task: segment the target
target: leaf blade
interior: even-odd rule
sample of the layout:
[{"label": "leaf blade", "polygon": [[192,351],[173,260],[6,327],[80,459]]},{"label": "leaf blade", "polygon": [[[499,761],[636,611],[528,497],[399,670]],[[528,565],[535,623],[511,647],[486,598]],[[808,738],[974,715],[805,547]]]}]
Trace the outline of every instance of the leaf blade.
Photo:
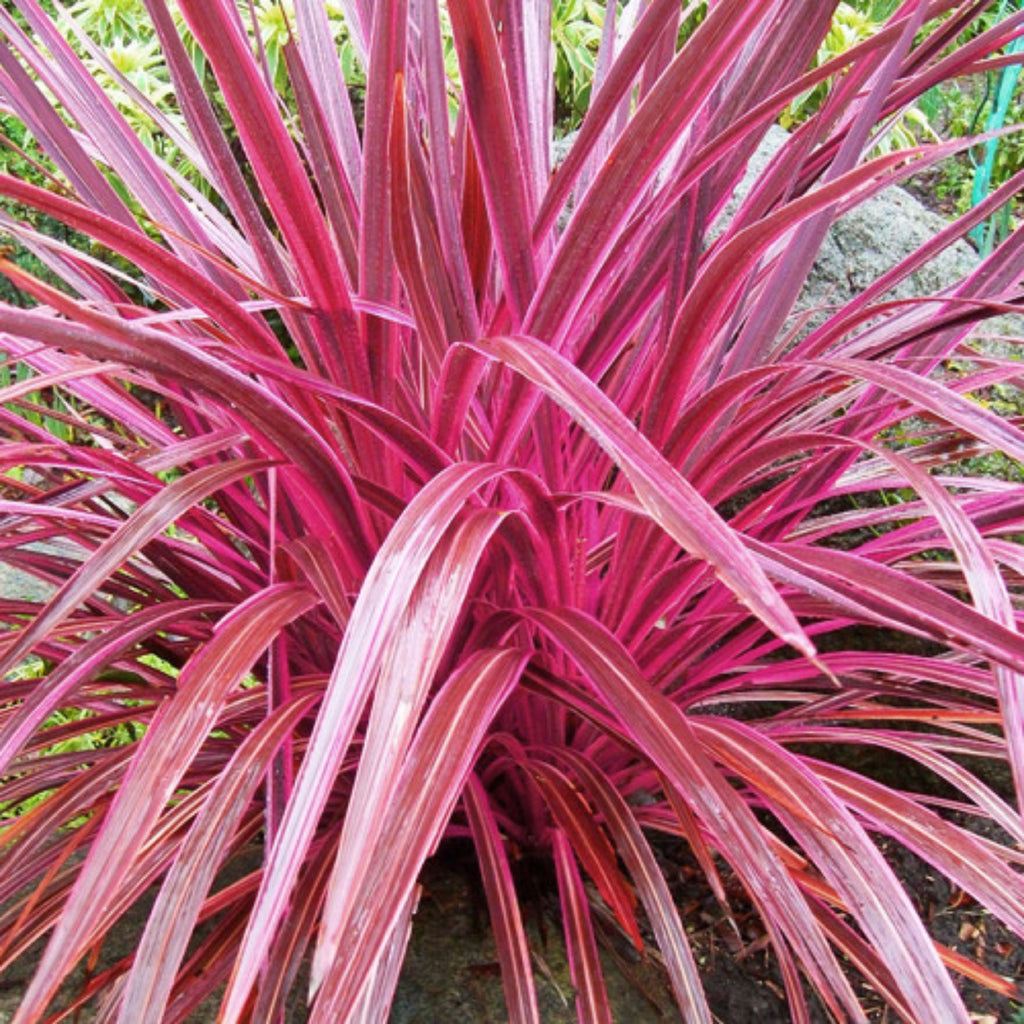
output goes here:
[{"label": "leaf blade", "polygon": [[492,358],[498,358],[541,389],[573,416],[625,472],[639,499],[653,519],[679,543],[713,566],[722,581],[777,635],[813,660],[814,646],[740,540],[697,492],[632,425],[612,402],[571,363],[538,342],[522,336],[517,338],[491,338],[471,346]]}]

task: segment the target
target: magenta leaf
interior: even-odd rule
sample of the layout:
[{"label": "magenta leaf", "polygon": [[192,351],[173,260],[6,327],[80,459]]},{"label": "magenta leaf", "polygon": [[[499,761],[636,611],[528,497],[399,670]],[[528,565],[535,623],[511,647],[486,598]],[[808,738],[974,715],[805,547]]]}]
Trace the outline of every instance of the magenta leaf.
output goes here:
[{"label": "magenta leaf", "polygon": [[503,519],[501,512],[478,510],[438,546],[427,565],[385,653],[378,678],[342,835],[322,914],[317,954],[314,964],[314,986],[336,958],[344,924],[354,913],[353,902],[373,864],[374,827],[395,803],[399,776],[432,684],[462,612],[464,600],[483,554]]},{"label": "magenta leaf", "polygon": [[[313,600],[302,587],[280,585],[255,596],[221,621],[209,644],[202,649],[184,673],[177,693],[159,712],[141,743],[83,868],[15,1019],[30,1020],[53,994],[64,971],[88,949],[97,921],[122,884],[122,876],[140,856],[138,837],[148,836],[189,764],[215,724],[230,690],[238,685],[279,628],[310,609]],[[125,821],[133,823],[131,832],[124,828]]]},{"label": "magenta leaf", "polygon": [[465,96],[469,121],[504,283],[516,326],[521,324],[533,295],[536,279],[531,233],[532,213],[529,201],[528,183],[531,179],[527,157],[522,152],[517,136],[508,83],[503,73],[494,24],[486,6],[467,0],[454,0],[449,10],[462,77],[466,83]]},{"label": "magenta leaf", "polygon": [[497,715],[519,677],[526,658],[515,650],[481,651],[458,668],[444,684],[423,721],[405,762],[397,798],[376,830],[378,841],[373,860],[377,869],[366,878],[351,926],[343,934],[339,953],[323,983],[316,1006],[321,1021],[343,1019],[361,987],[351,981],[364,975],[364,969],[380,957],[382,938],[396,921],[395,886],[401,889],[403,900],[411,888],[417,871],[436,844],[477,757],[487,729]]},{"label": "magenta leaf", "polygon": [[553,851],[558,879],[571,974],[576,993],[579,1020],[610,1024],[613,1018],[604,983],[593,924],[581,875],[573,853],[580,848],[568,839],[559,829],[553,833]]},{"label": "magenta leaf", "polygon": [[1,668],[6,672],[16,665],[44,633],[58,627],[84,599],[102,587],[113,570],[171,524],[185,510],[224,485],[241,479],[266,466],[266,462],[251,462],[243,465],[219,464],[199,470],[175,482],[136,511],[122,527],[111,535],[54,596],[26,630],[7,648]]},{"label": "magenta leaf", "polygon": [[[643,951],[643,940],[635,917],[636,896],[617,866],[614,850],[606,834],[593,819],[592,811],[582,796],[560,772],[548,765],[530,763],[527,767],[541,791],[562,836],[562,843],[568,843],[597,887],[598,891],[615,914],[623,930],[630,938],[639,952]],[[577,945],[577,953],[587,961],[590,955],[585,948],[590,941],[583,930],[576,934],[582,945]],[[574,893],[567,893],[569,900],[576,899]],[[581,924],[575,921],[571,927],[579,929]],[[584,964],[580,968],[586,971],[590,969]]]},{"label": "magenta leaf", "polygon": [[791,755],[736,722],[720,730],[712,726],[698,728],[709,749],[732,766],[755,786],[830,882],[875,949],[879,950],[908,1003],[940,1019],[962,1019],[959,999],[908,896],[886,868],[883,857],[849,812]]},{"label": "magenta leaf", "polygon": [[657,860],[629,806],[613,784],[598,767],[573,751],[552,751],[553,757],[568,764],[600,814],[611,837],[636,886],[667,964],[679,1005],[686,1020],[708,1024],[712,1019],[700,981],[698,968],[678,912]]},{"label": "magenta leaf", "polygon": [[147,923],[122,1000],[121,1022],[158,1022],[163,1020],[164,1010],[202,904],[237,827],[265,773],[269,768],[276,750],[310,708],[315,698],[308,695],[268,717],[238,750],[219,779],[192,828],[183,853],[169,873]]},{"label": "magenta leaf", "polygon": [[502,972],[502,978],[510,1019],[537,1024],[540,1020],[528,946],[508,859],[498,827],[487,801],[486,793],[479,779],[471,774],[463,793],[463,800],[477,850],[486,898]]},{"label": "magenta leaf", "polygon": [[[857,1005],[832,956],[810,921],[810,909],[787,870],[767,845],[750,808],[716,770],[683,713],[643,679],[627,655],[599,625],[575,612],[532,610],[529,615],[569,653],[636,742],[640,743],[674,786],[683,794],[706,828],[714,822],[723,848],[755,898],[769,905],[771,918],[784,933],[806,970],[812,972],[825,991],[830,990],[851,1008]],[[957,999],[947,979],[935,996],[936,1005],[956,1006]],[[962,1019],[955,1011],[952,1019]]]},{"label": "magenta leaf", "polygon": [[487,465],[455,465],[438,475],[410,504],[387,538],[361,591],[348,626],[287,811],[277,843],[272,850],[261,891],[225,1004],[225,1018],[230,1021],[238,1014],[259,967],[264,932],[273,933],[279,923],[298,870],[330,792],[330,785],[342,762],[382,662],[405,613],[417,581],[446,529],[476,489],[500,474],[500,469]]},{"label": "magenta leaf", "polygon": [[813,659],[813,645],[744,545],[691,485],[663,457],[592,383],[567,361],[533,339],[522,337],[511,339],[498,338],[479,343],[481,351],[498,358],[544,390],[586,428],[588,432],[624,472],[650,517],[683,546],[710,563],[732,591],[783,639]]}]

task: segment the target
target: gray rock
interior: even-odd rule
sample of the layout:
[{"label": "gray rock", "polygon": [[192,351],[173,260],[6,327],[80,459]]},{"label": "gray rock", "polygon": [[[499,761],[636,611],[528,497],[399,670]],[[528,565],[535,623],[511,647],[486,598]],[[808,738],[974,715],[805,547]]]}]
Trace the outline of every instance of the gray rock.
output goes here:
[{"label": "gray rock", "polygon": [[[56,584],[44,580],[5,558],[4,552],[0,550],[0,599],[9,599],[34,602],[46,601],[56,590]],[[62,556],[74,562],[82,561],[84,552],[80,546],[70,541],[51,541],[25,544],[23,550],[45,554]]]},{"label": "gray rock", "polygon": [[[814,301],[840,303],[853,297],[904,258],[908,256],[949,225],[944,218],[930,210],[902,187],[892,186],[848,212],[834,224],[821,248],[804,294],[804,301],[808,306]],[[893,294],[904,297],[937,291],[972,271],[978,264],[977,252],[968,244],[960,240],[945,250],[899,286]],[[777,126],[772,126],[748,164],[747,170],[711,234],[715,238],[735,213],[740,203],[763,173],[774,155],[788,141],[789,133]]]},{"label": "gray rock", "polygon": [[[892,186],[840,217],[827,235],[798,304],[804,310],[848,301],[948,226],[948,221],[899,186]],[[978,266],[979,256],[971,245],[961,240],[943,250],[888,293],[887,298],[903,298],[935,293],[971,273]],[[748,163],[746,171],[719,218],[708,233],[709,243],[720,235],[789,135],[782,127],[772,126]],[[994,320],[990,328],[993,333],[1024,334],[1024,317]],[[571,133],[553,144],[554,163],[557,168],[570,151],[577,133]],[[563,228],[570,211],[566,209],[559,224]]]},{"label": "gray rock", "polygon": [[0,599],[12,599],[24,601],[40,602],[46,599],[53,591],[53,587],[45,583],[34,576],[10,565],[0,562]]}]

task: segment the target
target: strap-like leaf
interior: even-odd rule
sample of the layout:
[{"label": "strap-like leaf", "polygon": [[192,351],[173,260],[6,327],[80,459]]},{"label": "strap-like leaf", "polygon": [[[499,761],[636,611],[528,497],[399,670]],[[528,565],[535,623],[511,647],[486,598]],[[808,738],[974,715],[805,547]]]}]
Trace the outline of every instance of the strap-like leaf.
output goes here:
[{"label": "strap-like leaf", "polygon": [[466,782],[488,729],[518,680],[527,657],[515,650],[481,651],[462,664],[441,688],[421,726],[403,769],[401,785],[386,819],[377,830],[377,844],[373,859],[375,871],[367,878],[357,901],[358,913],[343,936],[338,957],[332,964],[318,994],[314,1024],[346,1019],[371,968],[380,958],[381,944],[395,924],[403,904],[427,855],[433,850]]},{"label": "strap-like leaf", "polygon": [[374,873],[375,828],[395,801],[398,779],[434,679],[464,610],[465,599],[483,553],[505,516],[496,510],[479,509],[438,546],[427,565],[383,657],[335,864],[328,886],[313,969],[314,987],[336,958],[343,930],[355,911],[355,900],[367,875]]},{"label": "strap-like leaf", "polygon": [[463,81],[466,105],[504,285],[516,324],[521,324],[534,292],[537,276],[534,262],[531,232],[532,217],[526,183],[530,176],[518,144],[510,98],[492,18],[488,5],[469,0],[454,0],[448,7]]},{"label": "strap-like leaf", "polygon": [[967,1016],[914,906],[868,836],[830,791],[824,791],[804,763],[756,731],[732,722],[710,724],[700,723],[696,730],[713,754],[736,770],[759,794],[832,885],[875,948],[879,950],[907,1002],[931,1020],[967,1021]]},{"label": "strap-like leaf", "polygon": [[171,601],[148,608],[116,623],[108,630],[88,641],[48,675],[45,687],[37,687],[7,720],[0,731],[0,771],[5,771],[11,759],[51,712],[68,703],[69,696],[80,683],[87,681],[145,637],[173,625],[180,629],[189,617],[221,610],[222,606],[214,602]]},{"label": "strap-like leaf", "polygon": [[192,760],[216,723],[219,712],[229,693],[243,678],[283,626],[312,607],[315,599],[303,588],[281,584],[254,596],[221,622],[212,639],[185,669],[174,697],[158,712],[138,748],[64,909],[15,1019],[20,1022],[32,1020],[44,1007],[60,984],[60,979],[94,941],[94,929],[144,847],[143,838],[149,835]]},{"label": "strap-like leaf", "polygon": [[[612,636],[593,620],[573,610],[532,610],[528,614],[579,666],[590,685],[637,744],[679,791],[707,828],[713,826],[720,842],[719,853],[726,853],[753,898],[764,908],[765,917],[781,932],[822,991],[835,993],[856,1019],[861,1016],[859,1004],[812,919],[807,903],[783,865],[765,844],[761,829],[747,803],[715,768],[686,717],[667,698],[645,681],[630,658]],[[948,1019],[960,1020],[959,1012]]]},{"label": "strap-like leaf", "polygon": [[259,969],[267,936],[275,933],[338,771],[375,682],[382,658],[406,610],[421,573],[446,530],[476,489],[501,473],[500,468],[482,464],[452,466],[438,475],[414,499],[388,535],[361,588],[332,673],[302,767],[298,775],[276,843],[272,849],[264,879],[225,1002],[224,1018],[232,1024],[238,1019]]},{"label": "strap-like leaf", "polygon": [[206,894],[235,835],[235,831],[278,749],[316,699],[307,694],[269,716],[251,733],[232,758],[208,796],[185,842],[183,853],[172,868],[149,915],[131,972],[121,993],[120,1024],[159,1024],[164,1018],[164,1010]]},{"label": "strap-like leaf", "polygon": [[658,948],[664,956],[679,1008],[687,1024],[711,1024],[712,1016],[706,1000],[697,965],[678,912],[661,868],[634,815],[620,792],[596,764],[573,750],[551,750],[552,757],[565,762],[582,785],[587,796],[594,804],[625,865],[640,897],[658,942]]},{"label": "strap-like leaf", "polygon": [[471,775],[463,791],[463,801],[477,853],[492,930],[496,943],[509,1019],[524,1024],[539,1024],[540,1019],[527,939],[505,847],[483,785],[476,775]]},{"label": "strap-like leaf", "polygon": [[636,898],[631,886],[618,867],[613,848],[606,833],[594,820],[593,813],[583,796],[560,771],[544,763],[535,764],[531,761],[524,765],[539,787],[558,830],[562,833],[596,885],[598,890],[639,952],[643,951],[643,941],[635,915]]},{"label": "strap-like leaf", "polygon": [[[222,4],[182,0],[179,7],[213,65],[240,137],[247,150],[261,188],[288,247],[293,253],[296,270],[317,311],[323,314],[335,335],[331,342],[321,328],[317,353],[329,371],[344,375],[335,381],[363,394],[369,394],[368,363],[357,329],[348,285],[309,180],[257,62],[253,58],[236,12]],[[342,356],[344,365],[338,365],[338,356]]]},{"label": "strap-like leaf", "polygon": [[242,479],[268,464],[263,461],[253,461],[246,463],[222,463],[200,469],[174,482],[137,510],[123,526],[110,536],[68,581],[63,585],[40,613],[8,649],[0,666],[0,674],[5,674],[25,656],[39,639],[55,628],[71,614],[77,606],[103,586],[109,576],[129,558],[165,529],[194,504],[232,482]]},{"label": "strap-like leaf", "polygon": [[648,514],[682,546],[710,564],[738,598],[763,620],[778,636],[812,658],[815,648],[740,539],[691,485],[663,457],[651,443],[641,435],[606,396],[573,365],[547,347],[528,337],[487,339],[477,344],[480,351],[501,360],[550,396],[581,425],[623,471]]},{"label": "strap-like leaf", "polygon": [[576,1003],[579,1021],[596,1024],[611,1024],[613,1018],[601,967],[590,909],[580,873],[574,855],[575,844],[558,828],[551,834],[571,976],[576,992]]}]

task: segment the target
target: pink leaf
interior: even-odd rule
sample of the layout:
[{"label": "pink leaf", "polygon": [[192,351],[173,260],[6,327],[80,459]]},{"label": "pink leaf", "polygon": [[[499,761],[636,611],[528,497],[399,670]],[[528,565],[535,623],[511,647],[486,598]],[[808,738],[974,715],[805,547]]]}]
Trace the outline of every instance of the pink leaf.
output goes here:
[{"label": "pink leaf", "polygon": [[505,517],[495,510],[480,509],[441,542],[422,571],[421,578],[384,653],[335,864],[327,889],[313,971],[314,988],[337,956],[344,927],[355,911],[354,901],[368,873],[373,873],[374,828],[394,803],[399,777],[430,689],[464,610],[466,596],[485,549]]},{"label": "pink leaf", "polygon": [[662,871],[631,810],[619,791],[596,764],[572,750],[551,750],[551,755],[569,766],[600,815],[636,887],[658,942],[658,947],[665,958],[679,1008],[687,1024],[710,1024],[712,1019],[695,960],[678,912]]},{"label": "pink leaf", "polygon": [[525,1024],[539,1024],[540,1020],[527,937],[525,933],[508,859],[500,833],[483,786],[478,777],[471,774],[463,792],[463,800],[477,852],[490,919],[501,967],[505,997],[510,1019]]},{"label": "pink leaf", "polygon": [[532,221],[527,185],[530,175],[517,139],[508,82],[505,77],[492,17],[486,5],[470,0],[454,0],[448,8],[464,86],[464,95],[491,226],[494,232],[498,258],[505,289],[517,327],[522,322],[536,286],[537,275],[533,255],[530,225]]},{"label": "pink leaf", "polygon": [[[719,841],[719,852],[726,854],[754,900],[763,906],[764,916],[783,933],[804,967],[823,991],[835,993],[855,1016],[860,1013],[858,1002],[820,934],[805,900],[786,869],[765,844],[761,829],[748,805],[713,765],[688,720],[669,699],[649,685],[613,637],[594,621],[569,609],[551,611],[535,609],[528,613],[581,668],[590,686],[657,767],[675,785],[707,828],[713,827]],[[949,1020],[962,1019],[958,1011]]]},{"label": "pink leaf", "polygon": [[184,670],[176,694],[160,710],[140,743],[65,907],[14,1021],[25,1024],[43,1009],[68,969],[91,945],[97,923],[122,886],[122,877],[142,854],[144,837],[149,835],[191,761],[216,724],[219,711],[232,688],[236,687],[281,627],[311,608],[313,601],[306,589],[283,585],[260,592],[220,622],[213,638]]},{"label": "pink leaf", "polygon": [[651,518],[684,547],[711,564],[724,583],[782,639],[813,659],[815,648],[741,540],[700,495],[628,421],[612,402],[572,364],[532,338],[492,338],[478,343],[479,350],[501,360],[545,392],[576,419],[624,472]]},{"label": "pink leaf", "polygon": [[208,795],[148,917],[134,963],[121,994],[120,1024],[157,1024],[164,1019],[164,1012],[177,972],[207,892],[235,836],[235,831],[279,748],[314,702],[315,696],[305,695],[265,719],[243,742]]},{"label": "pink leaf", "polygon": [[377,676],[382,659],[408,605],[420,575],[445,531],[475,490],[502,472],[496,467],[485,465],[455,465],[439,474],[410,503],[389,534],[361,588],[332,673],[303,764],[298,775],[277,840],[271,852],[265,876],[225,1002],[224,1018],[231,1023],[237,1020],[262,961],[266,935],[275,933],[331,788]]},{"label": "pink leaf", "polygon": [[176,520],[181,514],[199,501],[232,482],[243,479],[258,469],[267,467],[266,461],[253,461],[244,463],[222,463],[200,469],[172,483],[136,511],[123,526],[111,535],[68,581],[58,591],[34,620],[7,649],[0,671],[6,673],[26,655],[40,638],[53,630],[71,614],[79,604],[103,586],[111,573]]},{"label": "pink leaf", "polygon": [[402,784],[385,820],[375,829],[377,842],[373,860],[375,871],[365,879],[350,927],[344,933],[338,957],[330,966],[319,993],[314,1021],[328,1022],[346,1018],[370,968],[380,955],[380,943],[389,932],[426,856],[432,852],[470,774],[486,732],[517,681],[527,658],[516,650],[478,652],[461,665],[444,684],[426,716],[403,767]]},{"label": "pink leaf", "polygon": [[554,829],[552,838],[571,975],[576,992],[576,1003],[579,1021],[588,1023],[611,1024],[613,1019],[600,963],[589,905],[573,852],[576,846],[560,829]]}]

